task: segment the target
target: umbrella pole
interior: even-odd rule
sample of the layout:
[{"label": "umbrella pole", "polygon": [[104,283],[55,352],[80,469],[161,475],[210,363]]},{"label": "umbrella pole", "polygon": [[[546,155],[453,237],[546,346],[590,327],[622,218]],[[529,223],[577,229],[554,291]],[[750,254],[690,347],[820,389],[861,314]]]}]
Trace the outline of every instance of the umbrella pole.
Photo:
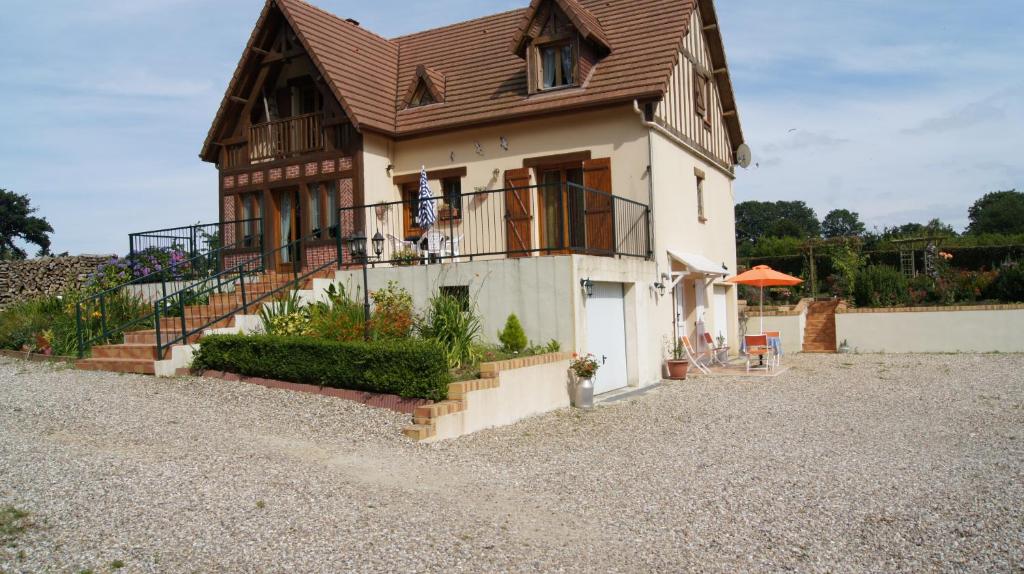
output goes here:
[{"label": "umbrella pole", "polygon": [[760,288],[760,334],[764,334],[763,321],[763,294],[764,288],[762,285]]}]

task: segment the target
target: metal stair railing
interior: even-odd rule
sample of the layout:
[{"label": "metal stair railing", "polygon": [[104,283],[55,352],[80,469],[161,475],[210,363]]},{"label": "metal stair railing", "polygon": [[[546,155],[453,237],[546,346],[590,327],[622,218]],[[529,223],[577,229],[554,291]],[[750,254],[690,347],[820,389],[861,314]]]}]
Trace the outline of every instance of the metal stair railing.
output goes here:
[{"label": "metal stair railing", "polygon": [[[205,251],[188,259],[174,259],[142,276],[126,280],[122,283],[76,300],[75,304],[76,335],[79,358],[84,358],[91,347],[97,344],[106,344],[123,338],[126,331],[150,328],[155,324],[153,310],[146,298],[146,293],[156,291],[162,299],[191,289],[194,283],[203,282],[207,277],[217,274],[225,253],[242,248],[237,243]],[[122,272],[129,274],[133,272],[130,262]],[[257,240],[262,243],[261,237]]]},{"label": "metal stair railing", "polygon": [[[339,261],[337,254],[341,252],[341,237],[336,238],[336,256],[332,259],[314,268],[303,269],[301,258],[297,256],[310,243],[322,244],[323,240],[312,234],[287,244],[269,250],[233,265],[185,290],[166,296],[153,303],[153,311],[156,334],[157,357],[163,358],[167,349],[175,345],[188,343],[196,336],[239,313],[249,313],[250,308],[258,308],[264,303],[275,299],[279,293],[296,289],[309,278],[329,268],[337,267]],[[277,261],[279,256],[291,263],[287,281],[280,284],[271,283],[268,290],[263,282],[253,282],[253,276],[264,273],[263,261]]]}]

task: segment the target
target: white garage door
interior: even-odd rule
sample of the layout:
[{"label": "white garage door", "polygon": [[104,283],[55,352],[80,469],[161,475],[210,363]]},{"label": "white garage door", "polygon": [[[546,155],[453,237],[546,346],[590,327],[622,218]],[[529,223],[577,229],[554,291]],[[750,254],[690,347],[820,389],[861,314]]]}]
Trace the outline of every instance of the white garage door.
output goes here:
[{"label": "white garage door", "polygon": [[587,301],[587,331],[589,347],[586,351],[594,354],[601,366],[594,381],[596,395],[627,386],[624,289],[621,283],[594,283],[593,294]]}]

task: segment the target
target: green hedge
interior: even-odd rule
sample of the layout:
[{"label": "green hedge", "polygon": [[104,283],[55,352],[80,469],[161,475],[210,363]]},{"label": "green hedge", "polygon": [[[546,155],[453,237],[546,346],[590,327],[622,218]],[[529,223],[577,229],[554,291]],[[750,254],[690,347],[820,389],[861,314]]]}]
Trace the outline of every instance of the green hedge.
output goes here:
[{"label": "green hedge", "polygon": [[227,335],[203,337],[194,359],[193,368],[216,370],[251,376],[327,387],[397,395],[407,398],[420,398],[438,401],[446,399],[451,378],[443,350],[434,342],[419,340],[376,341],[371,343],[330,341],[304,337],[252,336]]}]

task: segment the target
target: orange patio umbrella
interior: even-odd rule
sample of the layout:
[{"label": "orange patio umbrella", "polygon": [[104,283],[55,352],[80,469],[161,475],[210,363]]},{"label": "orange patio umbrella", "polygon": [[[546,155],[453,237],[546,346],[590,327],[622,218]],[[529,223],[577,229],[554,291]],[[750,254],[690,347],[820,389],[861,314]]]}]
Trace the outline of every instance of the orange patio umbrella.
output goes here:
[{"label": "orange patio umbrella", "polygon": [[765,265],[760,265],[740,274],[726,279],[726,282],[755,286],[760,288],[760,317],[761,333],[764,333],[763,324],[763,292],[765,287],[780,286],[791,286],[799,284],[803,282],[801,279],[776,271]]}]

